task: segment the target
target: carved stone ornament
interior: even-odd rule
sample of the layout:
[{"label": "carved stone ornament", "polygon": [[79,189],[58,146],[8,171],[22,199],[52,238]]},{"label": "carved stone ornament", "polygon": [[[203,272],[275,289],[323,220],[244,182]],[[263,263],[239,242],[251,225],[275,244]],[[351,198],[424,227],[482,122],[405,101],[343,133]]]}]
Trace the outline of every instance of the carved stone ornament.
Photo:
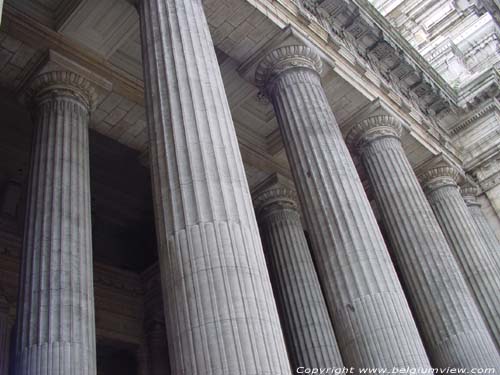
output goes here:
[{"label": "carved stone ornament", "polygon": [[447,186],[454,186],[458,187],[457,183],[459,175],[458,171],[455,168],[447,166],[442,166],[431,169],[420,176],[420,181],[426,192],[430,192],[442,187]]},{"label": "carved stone ornament", "polygon": [[304,68],[309,69],[321,74],[322,70],[322,63],[320,57],[309,47],[297,45],[291,45],[278,48],[269,53],[260,63],[256,70],[255,77],[256,84],[260,87],[262,92],[266,95],[268,91],[272,88],[274,80],[281,74],[289,69],[300,68]]},{"label": "carved stone ornament", "polygon": [[362,149],[364,145],[368,144],[379,138],[388,137],[400,138],[402,130],[400,122],[391,116],[381,115],[370,117],[353,126],[348,135],[346,141],[356,149]]},{"label": "carved stone ornament", "polygon": [[91,112],[95,107],[97,98],[97,94],[89,81],[76,73],[65,71],[55,71],[44,73],[35,78],[31,84],[26,97],[31,104],[40,102],[48,98],[61,95],[61,96],[72,97],[80,102]]},{"label": "carved stone ornament", "polygon": [[466,202],[467,206],[475,205],[480,206],[476,198],[478,194],[479,190],[478,188],[472,185],[468,184],[461,187],[460,186],[460,191],[462,195],[465,202]]},{"label": "carved stone ornament", "polygon": [[291,189],[284,187],[273,187],[258,194],[254,201],[254,206],[258,215],[260,216],[264,216],[277,210],[286,209],[286,208],[296,210],[298,209],[297,203],[297,197],[295,192]]}]

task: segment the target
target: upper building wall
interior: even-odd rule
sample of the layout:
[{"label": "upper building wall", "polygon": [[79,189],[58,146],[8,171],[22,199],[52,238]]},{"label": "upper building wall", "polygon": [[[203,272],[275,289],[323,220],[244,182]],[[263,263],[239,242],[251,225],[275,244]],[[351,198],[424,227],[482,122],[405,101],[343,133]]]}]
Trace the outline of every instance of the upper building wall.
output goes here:
[{"label": "upper building wall", "polygon": [[433,67],[445,80],[455,88],[459,89],[460,85],[475,78],[480,73],[499,65],[500,61],[500,56],[497,52],[500,48],[498,27],[490,13],[486,11],[484,7],[471,0],[426,0],[422,1],[412,0],[371,0],[372,4],[376,7],[401,34]]}]

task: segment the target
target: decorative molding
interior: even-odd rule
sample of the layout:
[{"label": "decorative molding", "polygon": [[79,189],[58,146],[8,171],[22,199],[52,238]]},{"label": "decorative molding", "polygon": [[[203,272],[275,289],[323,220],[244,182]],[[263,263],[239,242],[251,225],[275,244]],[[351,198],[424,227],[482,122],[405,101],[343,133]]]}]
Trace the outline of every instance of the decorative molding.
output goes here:
[{"label": "decorative molding", "polygon": [[418,177],[426,192],[430,192],[445,186],[454,186],[458,187],[459,173],[456,169],[450,166],[443,166],[431,169]]},{"label": "decorative molding", "polygon": [[288,208],[289,209],[298,210],[298,198],[292,181],[278,174],[274,174],[257,186],[252,192],[254,207],[259,217],[260,216],[264,216],[278,209]]},{"label": "decorative molding", "polygon": [[328,15],[327,21],[332,39],[337,43],[352,51],[373,70],[378,74],[386,85],[394,87],[396,91],[414,103],[424,114],[434,116],[443,115],[451,110],[455,110],[454,103],[456,95],[453,90],[433,69],[413,47],[395,31],[388,21],[383,17],[368,2],[360,1],[355,4],[346,2],[342,0],[325,0],[318,2],[318,7],[322,8]]},{"label": "decorative molding", "polygon": [[97,96],[95,90],[89,81],[82,77],[72,72],[60,71],[54,71],[52,72],[44,73],[33,80],[27,95],[30,101],[31,100],[37,101],[42,100],[48,96],[58,95],[56,94],[71,96],[82,102],[90,112],[95,108]]},{"label": "decorative molding", "polygon": [[470,114],[463,120],[450,129],[450,133],[454,136],[468,128],[476,122],[487,115],[495,111],[500,111],[500,105],[499,101],[495,98],[491,98],[491,99],[487,101],[479,108]]}]

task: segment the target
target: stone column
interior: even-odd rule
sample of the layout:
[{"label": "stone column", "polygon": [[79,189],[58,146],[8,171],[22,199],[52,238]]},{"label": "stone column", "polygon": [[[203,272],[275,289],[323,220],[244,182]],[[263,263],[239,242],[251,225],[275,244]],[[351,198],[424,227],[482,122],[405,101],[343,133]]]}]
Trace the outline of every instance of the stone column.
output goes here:
[{"label": "stone column", "polygon": [[348,140],[359,153],[372,187],[382,220],[393,248],[393,254],[406,288],[406,292],[425,343],[432,365],[436,367],[454,367],[470,369],[487,366],[491,367],[500,363],[500,357],[457,262],[438,224],[430,206],[405,154],[400,140],[401,126],[394,118],[387,116],[374,116],[363,121],[355,126],[348,135]]},{"label": "stone column", "polygon": [[94,300],[93,285],[88,134],[89,114],[94,95],[87,81],[75,74],[67,72],[53,72],[41,75],[33,82],[31,94],[34,108],[35,133],[33,143],[22,259],[20,293],[18,302],[16,359],[17,375],[67,374],[96,375]]},{"label": "stone column", "polygon": [[477,195],[478,189],[469,185],[460,189],[462,195],[472,217],[478,231],[481,237],[484,241],[491,257],[495,262],[499,270],[500,268],[500,243],[494,232],[483,213],[481,206],[476,197]]},{"label": "stone column", "polygon": [[222,79],[201,0],[141,0],[140,13],[147,111],[149,127],[152,180],[159,249],[159,261],[164,293],[165,315],[172,373],[197,375],[206,373],[250,375],[289,374],[290,368],[245,173]]},{"label": "stone column", "polygon": [[9,305],[6,300],[2,294],[0,294],[0,375],[8,375],[9,369],[10,346],[11,324],[9,313]]},{"label": "stone column", "polygon": [[448,167],[439,167],[430,170],[420,177],[426,194],[437,219],[460,266],[472,291],[498,347],[500,348],[500,271],[489,254],[485,244],[476,228],[475,224],[459,191],[457,183],[458,174],[454,168]]},{"label": "stone column", "polygon": [[362,185],[341,134],[320,82],[321,60],[310,48],[302,46],[286,46],[273,51],[263,59],[256,73],[256,80],[271,101],[274,107],[307,225],[310,231],[314,256],[344,363],[348,367],[390,367],[395,366],[430,367],[428,359],[393,265]]},{"label": "stone column", "polygon": [[290,182],[280,176],[274,175],[254,192],[254,199],[264,245],[284,332],[293,371],[299,367],[314,368],[342,368],[343,366],[332,325],[303,229],[297,207],[295,193]]}]

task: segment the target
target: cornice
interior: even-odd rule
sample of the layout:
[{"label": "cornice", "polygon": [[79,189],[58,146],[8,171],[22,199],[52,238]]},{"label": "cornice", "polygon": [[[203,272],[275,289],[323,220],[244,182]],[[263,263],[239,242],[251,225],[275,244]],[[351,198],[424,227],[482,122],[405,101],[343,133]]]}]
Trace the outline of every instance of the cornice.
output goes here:
[{"label": "cornice", "polygon": [[497,110],[500,114],[500,103],[496,98],[492,98],[487,101],[479,108],[470,114],[463,120],[454,126],[449,132],[454,136],[468,128],[476,122],[487,115]]},{"label": "cornice", "polygon": [[397,91],[415,104],[424,114],[433,116],[444,114],[453,109],[456,96],[454,91],[408,42],[397,33],[384,17],[375,10],[372,5],[363,0],[359,0],[354,3],[349,3],[342,0],[323,0],[318,4],[328,15],[328,22],[332,38],[338,43],[349,46],[378,73],[384,82],[395,87]]},{"label": "cornice", "polygon": [[457,104],[461,107],[465,108],[469,111],[476,108],[488,99],[494,98],[500,94],[500,73],[498,69],[494,67],[491,68],[475,76],[467,82],[463,84],[459,87],[460,94],[457,99]]}]

